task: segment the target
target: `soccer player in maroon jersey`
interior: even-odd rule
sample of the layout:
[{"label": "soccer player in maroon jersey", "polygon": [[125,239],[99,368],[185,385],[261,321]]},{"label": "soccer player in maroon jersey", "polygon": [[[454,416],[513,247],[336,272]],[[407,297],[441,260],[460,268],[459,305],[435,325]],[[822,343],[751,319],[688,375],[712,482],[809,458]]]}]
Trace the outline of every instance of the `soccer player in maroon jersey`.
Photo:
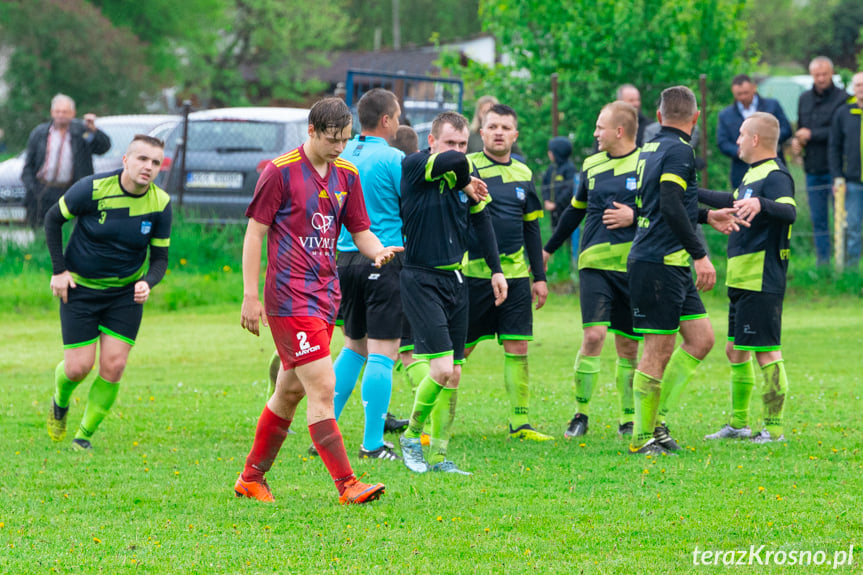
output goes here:
[{"label": "soccer player in maroon jersey", "polygon": [[[329,347],[341,294],[335,264],[336,243],[342,223],[351,233],[358,250],[379,266],[391,260],[400,247],[384,247],[370,229],[357,168],[339,157],[351,135],[351,112],[341,99],[329,98],[317,102],[310,111],[307,142],[269,163],[261,175],[246,215],[250,218],[243,246],[244,295],[241,326],[258,336],[260,323],[270,328],[287,377],[280,378],[259,419],[253,445],[243,472],[235,484],[235,494],[267,502],[275,500],[263,475],[270,469],[286,436],[300,399],[308,397],[307,420],[312,441],[338,488],[341,503],[365,503],[379,498],[385,489],[383,484],[368,485],[357,480],[349,463],[334,412],[333,398],[335,378]],[[262,242],[266,236],[268,261],[263,305],[258,297]]]}]

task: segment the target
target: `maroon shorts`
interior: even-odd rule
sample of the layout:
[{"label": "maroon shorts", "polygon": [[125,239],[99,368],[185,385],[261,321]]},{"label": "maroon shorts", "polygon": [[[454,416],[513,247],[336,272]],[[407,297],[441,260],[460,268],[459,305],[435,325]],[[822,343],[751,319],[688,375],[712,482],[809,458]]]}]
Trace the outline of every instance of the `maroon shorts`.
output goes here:
[{"label": "maroon shorts", "polygon": [[334,326],[317,317],[294,317],[268,316],[269,327],[283,366],[286,370],[329,356],[331,338]]}]

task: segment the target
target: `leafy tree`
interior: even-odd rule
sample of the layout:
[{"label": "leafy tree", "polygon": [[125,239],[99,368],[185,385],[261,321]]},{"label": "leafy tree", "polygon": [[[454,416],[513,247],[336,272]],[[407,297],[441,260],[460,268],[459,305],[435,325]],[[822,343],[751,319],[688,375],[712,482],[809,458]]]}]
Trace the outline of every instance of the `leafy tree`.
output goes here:
[{"label": "leafy tree", "polygon": [[473,64],[458,69],[458,56],[449,56],[443,62],[451,71],[464,77],[476,96],[489,93],[515,106],[519,114],[520,140],[523,150],[538,164],[546,163],[546,143],[551,134],[551,73],[559,73],[560,134],[569,134],[582,154],[592,147],[595,120],[602,106],[615,98],[616,87],[625,82],[636,84],[642,92],[643,111],[648,118],[654,117],[655,106],[662,88],[683,83],[698,92],[698,74],[706,73],[711,96],[710,111],[715,113],[720,101],[724,106],[731,77],[751,65],[752,57],[745,47],[746,27],[742,19],[744,0],[574,0],[570,2],[555,0],[481,0],[480,17],[485,30],[495,35],[510,63],[488,68]]},{"label": "leafy tree", "polygon": [[[399,10],[401,46],[428,44],[433,37],[442,43],[475,35],[481,31],[478,10],[479,0],[396,0]],[[363,50],[371,50],[374,46],[375,28],[381,28],[381,46],[393,47],[393,38],[392,15],[394,0],[349,0],[347,9],[356,21],[358,33],[352,47]]]},{"label": "leafy tree", "polygon": [[141,110],[142,96],[153,88],[151,71],[141,57],[144,47],[137,38],[115,27],[92,6],[83,0],[14,0],[0,3],[0,24],[4,41],[14,48],[4,77],[9,89],[9,97],[0,110],[0,123],[4,128],[11,148],[22,147],[31,129],[49,117],[51,97],[58,92],[66,93],[76,100],[79,111],[93,111],[99,114],[133,112]]}]

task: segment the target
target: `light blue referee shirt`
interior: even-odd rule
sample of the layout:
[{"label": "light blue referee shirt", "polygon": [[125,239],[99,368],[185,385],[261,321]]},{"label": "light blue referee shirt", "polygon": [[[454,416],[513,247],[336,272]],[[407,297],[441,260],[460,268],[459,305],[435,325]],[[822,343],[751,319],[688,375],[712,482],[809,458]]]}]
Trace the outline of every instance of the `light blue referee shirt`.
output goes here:
[{"label": "light blue referee shirt", "polygon": [[[390,146],[384,138],[360,135],[348,142],[341,157],[355,165],[358,169],[367,211],[371,224],[371,230],[380,240],[384,246],[403,246],[402,223],[400,216],[400,186],[404,153]],[[337,247],[340,252],[358,251],[349,232],[343,226],[338,241]]]}]

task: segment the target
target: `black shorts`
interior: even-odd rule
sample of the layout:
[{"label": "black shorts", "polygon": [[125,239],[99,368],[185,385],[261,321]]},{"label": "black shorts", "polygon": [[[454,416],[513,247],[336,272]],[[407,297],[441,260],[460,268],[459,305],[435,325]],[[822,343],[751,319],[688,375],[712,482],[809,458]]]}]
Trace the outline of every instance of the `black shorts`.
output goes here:
[{"label": "black shorts", "polygon": [[759,352],[776,351],[781,349],[781,320],[784,295],[780,294],[757,292],[728,287],[728,294],[730,302],[728,320],[728,340],[733,342],[733,349]]},{"label": "black shorts", "polygon": [[529,278],[508,278],[508,297],[499,307],[494,305],[495,298],[490,279],[482,278],[467,278],[469,298],[469,316],[467,336],[467,347],[471,347],[484,340],[493,338],[497,335],[499,343],[505,340],[532,340],[532,296]]},{"label": "black shorts", "polygon": [[342,296],[337,322],[343,319],[344,332],[347,337],[357,340],[367,336],[372,339],[383,340],[398,339],[402,334],[402,310],[399,275],[402,265],[399,257],[379,268],[375,268],[369,259],[358,252],[341,252],[338,261],[338,272]]},{"label": "black shorts", "polygon": [[631,260],[628,265],[628,270],[634,333],[671,334],[679,332],[679,322],[708,317],[695,286],[690,268],[635,260]]},{"label": "black shorts", "polygon": [[463,363],[468,314],[468,301],[467,286],[460,272],[411,267],[404,267],[401,272],[402,308],[410,323],[414,348],[414,357],[431,359],[452,354],[456,363]]},{"label": "black shorts", "polygon": [[633,332],[633,318],[630,304],[628,275],[624,272],[584,268],[579,270],[579,278],[580,302],[582,314],[583,327],[598,325],[607,326],[610,332],[637,340],[644,339]]},{"label": "black shorts", "polygon": [[62,335],[64,348],[82,347],[97,342],[101,333],[114,337],[129,344],[134,345],[143,315],[143,305],[134,302],[134,283],[120,288],[94,289],[81,286],[68,290],[67,303],[60,302],[60,312]]}]

